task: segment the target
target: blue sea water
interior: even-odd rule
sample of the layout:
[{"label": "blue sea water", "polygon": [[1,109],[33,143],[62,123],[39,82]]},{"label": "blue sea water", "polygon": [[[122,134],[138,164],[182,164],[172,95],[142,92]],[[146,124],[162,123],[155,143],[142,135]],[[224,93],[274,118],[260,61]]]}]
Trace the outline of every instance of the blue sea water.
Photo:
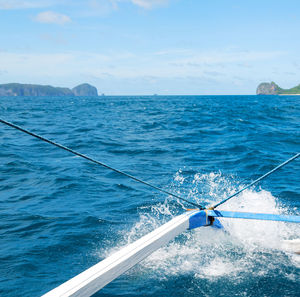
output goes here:
[{"label": "blue sea water", "polygon": [[[70,97],[62,98],[40,97],[0,97],[0,117],[140,178],[164,189],[181,195],[189,200],[207,205],[219,201],[290,157],[300,151],[300,96],[123,96],[119,97]],[[117,174],[1,124],[0,134],[0,296],[39,296],[98,262],[114,251],[140,237],[183,211],[187,205]],[[299,296],[300,256],[293,253],[288,240],[297,241],[300,237],[300,225],[283,223],[223,219],[226,232],[204,228],[186,232],[101,290],[94,296]],[[219,208],[224,209],[300,215],[300,160],[296,160],[251,189]]]}]

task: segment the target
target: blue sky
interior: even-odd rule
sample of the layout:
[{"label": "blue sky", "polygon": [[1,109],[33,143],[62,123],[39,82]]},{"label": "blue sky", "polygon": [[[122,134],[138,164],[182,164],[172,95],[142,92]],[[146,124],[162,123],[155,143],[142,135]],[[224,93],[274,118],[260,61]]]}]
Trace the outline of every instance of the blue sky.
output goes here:
[{"label": "blue sky", "polygon": [[0,83],[17,82],[47,84],[70,87],[85,82],[95,85],[100,92],[108,95],[149,94],[254,94],[258,84],[263,81],[275,81],[281,86],[287,88],[300,83],[300,0],[275,1],[263,0],[244,1],[238,0],[75,0],[0,0]]}]

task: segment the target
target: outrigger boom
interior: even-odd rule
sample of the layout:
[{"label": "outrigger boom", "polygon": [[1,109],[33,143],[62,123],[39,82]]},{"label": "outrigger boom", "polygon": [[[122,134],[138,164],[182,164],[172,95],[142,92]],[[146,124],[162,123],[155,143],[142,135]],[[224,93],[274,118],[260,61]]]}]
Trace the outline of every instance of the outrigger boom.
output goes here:
[{"label": "outrigger boom", "polygon": [[112,281],[148,256],[162,246],[166,244],[182,232],[199,227],[210,226],[218,228],[223,228],[220,222],[217,218],[221,217],[226,218],[233,218],[263,220],[282,221],[287,222],[300,223],[300,216],[293,216],[269,214],[225,211],[209,210],[193,210],[178,216],[146,235],[131,244],[127,246],[71,279],[41,297],[80,297],[91,296]]}]

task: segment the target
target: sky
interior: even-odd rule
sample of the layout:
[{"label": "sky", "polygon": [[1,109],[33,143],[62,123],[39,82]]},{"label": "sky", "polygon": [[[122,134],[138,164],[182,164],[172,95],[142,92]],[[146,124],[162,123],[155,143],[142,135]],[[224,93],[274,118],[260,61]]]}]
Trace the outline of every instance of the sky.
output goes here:
[{"label": "sky", "polygon": [[99,93],[110,95],[150,95],[154,94],[169,95],[183,94],[192,95],[255,94],[257,85],[261,82],[274,81],[284,88],[290,88],[300,83],[300,0],[253,0],[249,1],[235,0],[68,0],[0,0],[0,84],[12,82],[44,84],[71,88],[81,83],[89,83],[97,87]]}]

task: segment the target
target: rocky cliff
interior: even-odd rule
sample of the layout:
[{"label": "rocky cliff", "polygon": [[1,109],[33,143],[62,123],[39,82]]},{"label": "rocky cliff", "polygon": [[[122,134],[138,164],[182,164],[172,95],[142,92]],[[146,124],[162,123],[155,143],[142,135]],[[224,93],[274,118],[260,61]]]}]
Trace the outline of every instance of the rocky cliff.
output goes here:
[{"label": "rocky cliff", "polygon": [[279,89],[278,85],[273,82],[269,83],[262,83],[257,87],[256,94],[259,95],[274,95],[278,94],[278,89]]},{"label": "rocky cliff", "polygon": [[99,96],[96,88],[88,84],[83,84],[76,87],[71,90],[68,88],[55,87],[47,85],[24,84],[14,83],[7,84],[0,84],[0,96]]},{"label": "rocky cliff", "polygon": [[75,96],[98,96],[97,88],[89,84],[85,83],[83,84],[79,85],[72,89],[72,93],[73,92]]},{"label": "rocky cliff", "polygon": [[275,82],[270,82],[272,83],[262,83],[257,87],[256,94],[259,95],[300,95],[300,85],[297,86],[289,89],[284,89],[279,87]]}]

